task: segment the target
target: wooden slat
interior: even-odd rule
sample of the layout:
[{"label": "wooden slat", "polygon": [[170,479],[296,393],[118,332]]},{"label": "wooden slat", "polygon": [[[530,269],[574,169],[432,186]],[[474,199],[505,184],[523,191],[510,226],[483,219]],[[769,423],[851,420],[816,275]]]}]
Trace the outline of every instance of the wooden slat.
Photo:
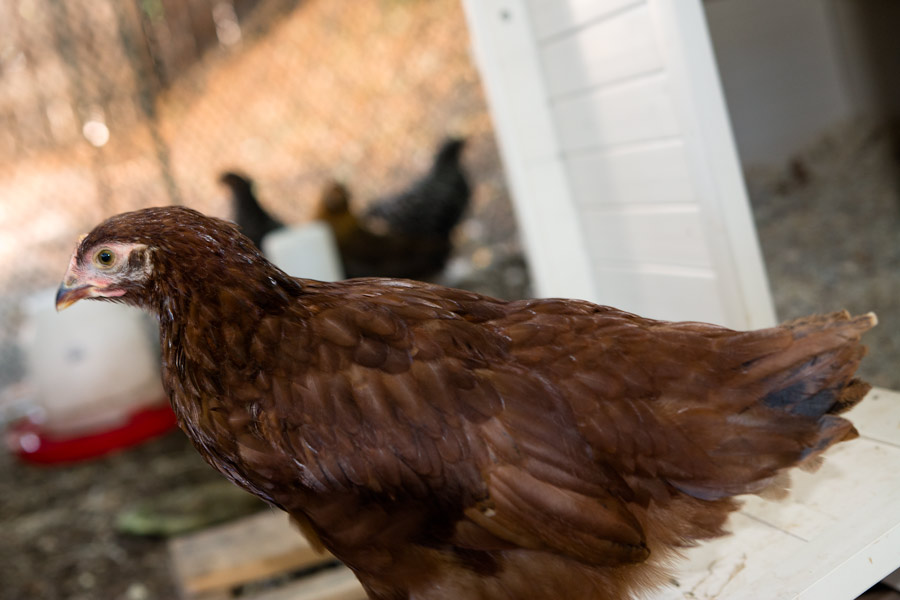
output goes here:
[{"label": "wooden slat", "polygon": [[643,0],[529,0],[528,4],[537,37],[542,39],[575,29],[596,21],[632,6],[643,3]]},{"label": "wooden slat", "polygon": [[747,498],[741,512],[808,542],[814,540],[834,527],[840,527],[842,522],[850,518],[867,499],[860,494],[873,493],[877,486],[872,486],[873,470],[859,467],[875,459],[880,465],[882,459],[889,460],[892,453],[895,460],[900,459],[900,450],[887,450],[883,444],[863,439],[831,448],[822,467],[815,474],[803,473],[792,474],[791,496],[782,501],[770,501],[754,496]]},{"label": "wooden slat", "polygon": [[[555,127],[547,105],[547,95],[534,42],[533,31],[524,1],[492,0],[464,0],[474,51],[478,59],[486,92],[490,96],[493,121],[510,188],[518,208],[520,232],[526,241],[530,270],[537,295],[592,299],[594,291],[591,268],[584,251],[583,236],[578,214],[571,201]],[[545,219],[552,214],[552,230],[548,232]]]},{"label": "wooden slat", "polygon": [[566,151],[608,148],[624,144],[671,138],[679,134],[681,129],[674,99],[667,78],[662,75],[653,75],[631,82],[582,94],[552,104],[552,113],[558,128],[561,146]]},{"label": "wooden slat", "polygon": [[584,211],[584,223],[591,258],[597,263],[610,259],[678,266],[683,267],[708,268],[712,266],[712,259],[705,238],[703,224],[698,205],[650,205],[646,206],[612,207],[607,209],[591,208]]},{"label": "wooden slat", "polygon": [[544,45],[539,51],[550,98],[604,85],[662,69],[663,65],[649,9],[644,5],[573,33],[563,38]]},{"label": "wooden slat", "polygon": [[566,164],[575,201],[583,206],[599,206],[615,204],[652,203],[692,203],[698,200],[697,192],[693,183],[686,152],[682,139],[645,144],[612,152],[588,152],[569,156]]},{"label": "wooden slat", "polygon": [[188,596],[228,589],[249,582],[333,560],[330,555],[317,553],[294,526],[289,523],[287,515],[280,512],[263,512],[245,519],[206,530],[202,532],[173,539],[170,543],[170,556],[175,574],[183,593]]},{"label": "wooden slat", "polygon": [[861,434],[865,438],[878,441],[900,447],[900,411],[897,406],[900,401],[897,393],[878,388],[872,390],[866,400],[853,409],[851,416],[854,422],[862,424],[858,428]]},{"label": "wooden slat", "polygon": [[717,281],[712,271],[707,269],[668,268],[663,266],[638,264],[614,266],[605,265],[603,261],[598,261],[595,278],[598,284],[600,303],[613,306],[649,317],[666,320],[699,320],[721,324],[725,324],[725,312],[717,291]]}]

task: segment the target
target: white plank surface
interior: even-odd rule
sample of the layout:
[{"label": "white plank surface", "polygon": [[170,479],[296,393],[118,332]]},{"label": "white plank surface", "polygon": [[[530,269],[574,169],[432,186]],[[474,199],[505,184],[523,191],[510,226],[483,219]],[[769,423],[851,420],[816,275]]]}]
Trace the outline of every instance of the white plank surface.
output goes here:
[{"label": "white plank surface", "polygon": [[641,203],[683,203],[696,202],[697,197],[682,140],[677,139],[661,142],[654,142],[612,151],[597,151],[570,155],[566,163],[575,201],[587,206]]},{"label": "white plank surface", "polygon": [[679,3],[668,0],[647,0],[653,12],[673,96],[682,125],[686,151],[706,223],[706,233],[716,261],[715,270],[719,284],[719,296],[727,311],[726,325],[741,329],[757,328],[772,325],[777,322],[742,175],[705,19],[701,0],[685,0]]},{"label": "white plank surface", "polygon": [[666,320],[695,320],[717,323],[726,323],[726,313],[718,293],[716,278],[711,270],[678,268],[647,264],[610,265],[601,262],[597,265],[596,278],[599,283],[598,295],[600,303],[613,306],[651,318]]},{"label": "white plank surface", "polygon": [[472,37],[474,49],[488,97],[499,146],[514,200],[531,272],[538,294],[544,296],[563,296],[594,300],[596,289],[576,206],[573,201],[557,139],[556,130],[547,106],[548,95],[541,71],[533,29],[524,0],[465,0],[464,5]]},{"label": "white plank surface", "polygon": [[578,30],[573,34],[545,44],[539,50],[550,96],[554,97],[608,84],[662,69],[663,65],[652,26],[650,13],[647,5],[640,5],[612,19],[607,19]]},{"label": "white plank surface", "polygon": [[539,40],[566,32],[611,16],[632,6],[642,4],[645,0],[528,0],[528,6],[535,31]]},{"label": "white plank surface", "polygon": [[703,224],[697,205],[656,205],[613,207],[607,209],[591,208],[584,211],[585,227],[590,233],[586,240],[593,260],[600,262],[608,259],[692,267],[712,267],[712,260],[704,236]]},{"label": "white plank surface", "polygon": [[615,145],[669,138],[680,133],[679,119],[666,76],[658,74],[631,81],[625,84],[604,88],[555,102],[551,107],[558,130],[560,143],[565,151],[610,147]]},{"label": "white plank surface", "polygon": [[[707,34],[700,0],[464,0],[476,57],[483,78],[532,273],[536,295],[578,297],[613,304],[662,318],[711,320],[740,330],[774,324],[774,313]],[[644,216],[611,208],[641,205]],[[613,213],[629,216],[604,218]]]},{"label": "white plank surface", "polygon": [[825,464],[817,473],[794,473],[790,495],[782,501],[768,501],[750,496],[741,511],[732,517],[729,525],[734,534],[686,551],[686,561],[676,565],[676,586],[652,597],[656,600],[851,600],[900,566],[900,393],[877,389],[848,415],[861,433],[861,439],[839,445],[828,452]]}]

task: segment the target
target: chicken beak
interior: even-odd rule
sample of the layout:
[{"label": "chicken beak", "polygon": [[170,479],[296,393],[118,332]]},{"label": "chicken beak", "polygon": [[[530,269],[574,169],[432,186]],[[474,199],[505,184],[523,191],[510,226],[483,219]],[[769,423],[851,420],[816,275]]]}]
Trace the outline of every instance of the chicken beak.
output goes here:
[{"label": "chicken beak", "polygon": [[63,310],[89,294],[90,290],[90,286],[84,285],[78,285],[77,268],[76,263],[77,251],[80,244],[88,234],[84,234],[79,237],[77,242],[62,282],[57,292],[56,299],[56,308],[57,312]]},{"label": "chicken beak", "polygon": [[96,288],[91,285],[76,285],[70,286],[63,282],[58,289],[56,297],[56,310],[60,311],[70,306],[79,300],[88,297],[92,297],[96,295]]}]

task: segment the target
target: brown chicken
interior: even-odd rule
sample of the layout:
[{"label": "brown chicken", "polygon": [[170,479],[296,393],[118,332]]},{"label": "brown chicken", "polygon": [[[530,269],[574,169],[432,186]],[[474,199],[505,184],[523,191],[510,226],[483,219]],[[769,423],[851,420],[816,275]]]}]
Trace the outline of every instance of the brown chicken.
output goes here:
[{"label": "brown chicken", "polygon": [[770,329],[742,333],[709,324],[660,322],[583,301],[550,299],[507,302],[435,285],[397,280],[361,279],[332,284],[292,278],[265,260],[235,226],[185,208],[153,208],[109,218],[78,243],[56,300],[60,309],[84,297],[114,300],[142,307],[159,316],[166,388],[181,426],[207,461],[237,484],[290,513],[308,537],[330,550],[355,572],[373,600],[422,599],[623,599],[659,583],[672,550],[720,534],[728,513],[738,505],[732,496],[783,484],[787,468],[815,465],[825,448],[857,435],[851,423],[837,415],[862,399],[869,386],[852,377],[864,352],[859,336],[875,324],[874,314],[851,318],[845,313],[803,319]]}]

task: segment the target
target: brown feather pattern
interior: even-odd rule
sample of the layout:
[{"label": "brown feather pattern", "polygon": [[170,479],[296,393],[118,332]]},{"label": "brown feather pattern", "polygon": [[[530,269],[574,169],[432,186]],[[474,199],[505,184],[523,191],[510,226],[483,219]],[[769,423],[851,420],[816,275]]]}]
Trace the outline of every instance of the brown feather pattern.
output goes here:
[{"label": "brown feather pattern", "polygon": [[837,415],[863,398],[868,386],[852,377],[865,351],[858,341],[875,317],[835,313],[752,332],[737,332],[709,324],[660,322],[583,301],[552,299],[506,302],[459,290],[402,280],[359,279],[334,284],[291,278],[267,262],[234,226],[184,208],[159,208],[118,215],[97,227],[79,246],[77,260],[86,261],[91,249],[113,241],[146,245],[153,269],[144,281],[124,280],[124,299],[159,316],[166,387],[182,427],[205,458],[232,481],[291,513],[302,530],[349,564],[374,599],[524,598],[621,599],[659,580],[661,565],[673,550],[719,534],[737,494],[762,491],[791,467],[813,464],[827,447],[856,435],[851,423]]}]

